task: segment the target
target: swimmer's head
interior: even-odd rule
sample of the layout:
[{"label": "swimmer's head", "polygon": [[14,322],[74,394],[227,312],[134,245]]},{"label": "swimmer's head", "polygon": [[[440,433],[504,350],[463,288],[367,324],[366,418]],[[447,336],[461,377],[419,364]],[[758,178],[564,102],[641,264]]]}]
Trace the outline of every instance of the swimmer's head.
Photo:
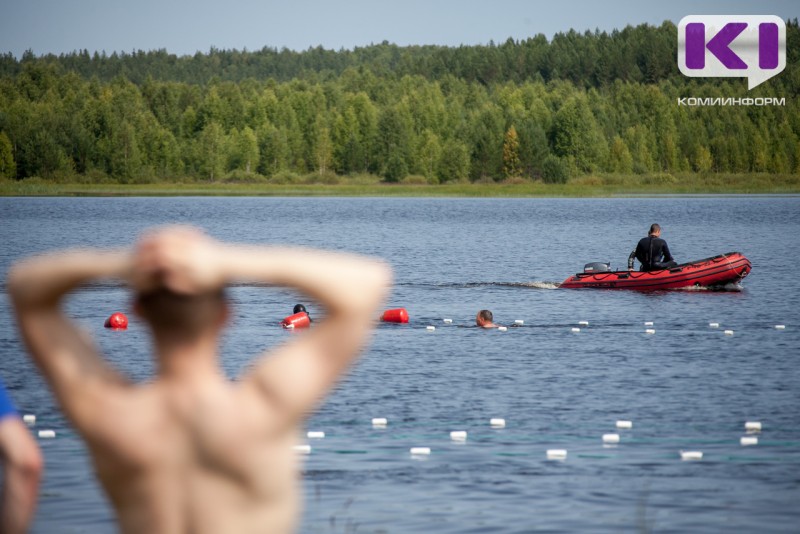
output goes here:
[{"label": "swimmer's head", "polygon": [[228,304],[224,290],[192,295],[179,294],[162,287],[136,296],[135,312],[149,324],[157,338],[191,342],[207,334],[217,335],[226,322],[228,315]]},{"label": "swimmer's head", "polygon": [[493,323],[493,313],[489,310],[482,310],[477,313],[476,319],[476,326],[482,327]]},{"label": "swimmer's head", "polygon": [[308,313],[304,305],[302,304],[297,304],[294,306],[293,313],[296,314],[302,312]]},{"label": "swimmer's head", "polygon": [[660,225],[656,223],[652,224],[649,231],[649,235],[655,237],[656,237],[660,236],[661,230]]}]

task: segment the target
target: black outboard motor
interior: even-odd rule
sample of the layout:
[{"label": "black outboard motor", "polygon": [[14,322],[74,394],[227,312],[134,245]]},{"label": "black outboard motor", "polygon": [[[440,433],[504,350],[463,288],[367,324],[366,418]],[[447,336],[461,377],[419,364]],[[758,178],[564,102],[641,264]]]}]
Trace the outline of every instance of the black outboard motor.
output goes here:
[{"label": "black outboard motor", "polygon": [[610,272],[610,263],[596,262],[592,262],[594,263],[589,263],[585,264],[583,273],[587,273]]}]

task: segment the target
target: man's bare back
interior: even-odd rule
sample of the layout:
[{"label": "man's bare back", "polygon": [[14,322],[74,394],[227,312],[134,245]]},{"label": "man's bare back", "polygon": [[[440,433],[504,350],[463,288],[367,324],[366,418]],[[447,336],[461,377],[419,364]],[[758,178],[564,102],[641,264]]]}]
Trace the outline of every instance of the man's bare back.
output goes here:
[{"label": "man's bare back", "polygon": [[[297,459],[292,449],[303,420],[353,360],[367,340],[375,313],[389,286],[391,276],[386,265],[360,257],[297,249],[249,248],[223,245],[189,228],[163,229],[141,240],[133,252],[74,251],[29,260],[11,269],[8,284],[24,339],[67,416],[87,442],[99,478],[116,511],[123,532],[207,532],[211,533],[292,532],[299,512]],[[235,279],[296,287],[320,302],[329,313],[307,333],[274,350],[236,383],[228,381],[218,365],[217,343],[227,315],[227,305],[218,290]],[[152,382],[142,385],[130,383],[103,360],[87,339],[60,311],[61,298],[79,285],[98,278],[118,278],[128,281],[137,293],[136,311],[153,327],[158,375]]]}]

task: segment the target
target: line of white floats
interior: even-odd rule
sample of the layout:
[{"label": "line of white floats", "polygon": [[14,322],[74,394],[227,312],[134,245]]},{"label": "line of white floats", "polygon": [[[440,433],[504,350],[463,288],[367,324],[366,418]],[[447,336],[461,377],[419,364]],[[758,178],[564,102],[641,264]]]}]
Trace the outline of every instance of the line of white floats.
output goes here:
[{"label": "line of white floats", "polygon": [[[42,429],[37,432],[38,437],[42,439],[52,439],[56,437],[56,432],[51,429]],[[29,426],[34,426],[37,420],[36,415],[32,414],[24,414],[22,418],[23,422]]]},{"label": "line of white floats", "polygon": [[[548,449],[545,456],[549,460],[566,460],[568,452],[566,449]],[[679,451],[681,461],[703,460],[703,451]],[[619,433],[608,433],[602,435],[601,439],[604,445],[615,445],[620,443],[621,439]],[[431,456],[431,447],[413,447],[409,450],[411,457]],[[758,421],[746,421],[744,430],[749,434],[761,432],[762,424]],[[450,439],[455,442],[466,442],[468,437],[468,431],[450,431]],[[740,446],[753,446],[758,444],[758,437],[749,435],[740,438]],[[505,418],[492,418],[489,425],[495,429],[505,428],[506,424]],[[388,424],[387,418],[372,418],[372,424],[373,428],[386,428]],[[633,428],[633,422],[629,420],[617,420],[615,424],[616,428],[625,430]],[[297,453],[310,454],[312,449],[308,443],[292,447]],[[307,431],[307,439],[321,439],[325,437],[325,432],[319,431]]]},{"label": "line of white floats", "polygon": [[[590,325],[589,321],[578,321],[578,327],[571,327],[571,333],[581,333],[581,327],[586,327]],[[645,328],[645,334],[652,335],[656,333],[655,328]],[[720,323],[716,322],[712,322],[708,324],[709,328],[720,328]],[[514,321],[514,326],[524,326],[524,320],[518,319]],[[774,329],[779,330],[785,330],[786,326],[782,324],[774,325]],[[453,319],[451,318],[443,318],[443,324],[453,324]],[[644,327],[650,327],[654,326],[654,321],[644,321]],[[432,332],[436,330],[435,325],[426,325],[426,330]],[[728,336],[734,335],[734,330],[726,329],[723,333]],[[496,329],[502,332],[509,330],[506,326],[501,326]]]},{"label": "line of white floats", "polygon": [[[545,456],[550,460],[566,460],[568,452],[564,449],[548,449]],[[701,460],[703,456],[702,451],[680,451],[681,460]],[[607,445],[612,445],[620,443],[620,435],[616,433],[602,434],[602,442]],[[762,428],[761,422],[748,420],[745,424],[745,431],[749,434],[760,432]],[[450,431],[450,439],[455,442],[466,442],[468,437],[468,431]],[[431,455],[431,447],[411,447],[410,454],[415,457]],[[751,446],[759,444],[756,436],[749,435],[740,438],[740,446]],[[56,432],[51,429],[41,429],[37,434],[40,439],[52,439],[56,438]],[[293,446],[294,451],[301,454],[311,454],[312,448],[308,443]],[[506,428],[506,421],[502,418],[491,418],[490,427],[496,429]],[[373,418],[371,422],[374,428],[386,428],[388,424],[387,418]],[[306,435],[308,439],[324,439],[326,435],[324,431],[308,431]],[[617,420],[615,426],[619,429],[631,429],[633,425],[632,421],[626,420]],[[23,421],[30,426],[35,425],[37,417],[33,414],[24,414]]]}]

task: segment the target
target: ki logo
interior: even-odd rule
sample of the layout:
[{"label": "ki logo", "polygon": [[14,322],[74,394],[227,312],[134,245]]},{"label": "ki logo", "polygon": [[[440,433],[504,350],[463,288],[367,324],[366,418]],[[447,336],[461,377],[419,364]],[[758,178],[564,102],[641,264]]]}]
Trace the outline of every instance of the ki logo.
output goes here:
[{"label": "ki logo", "polygon": [[683,18],[678,24],[678,66],[683,74],[690,77],[747,77],[749,90],[775,76],[785,69],[786,61],[786,24],[780,17],[769,15],[691,15]]}]

